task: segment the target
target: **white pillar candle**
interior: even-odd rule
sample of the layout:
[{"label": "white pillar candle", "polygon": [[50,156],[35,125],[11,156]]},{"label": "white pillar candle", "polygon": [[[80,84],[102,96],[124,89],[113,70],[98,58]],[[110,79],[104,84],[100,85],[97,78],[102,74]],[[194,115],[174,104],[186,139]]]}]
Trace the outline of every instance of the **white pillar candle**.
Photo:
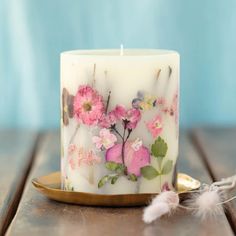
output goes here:
[{"label": "white pillar candle", "polygon": [[175,167],[178,154],[178,126],[179,76],[179,54],[173,51],[157,50],[125,50],[85,50],[65,52],[61,54],[61,142],[62,150],[61,159],[62,189],[85,192],[112,194],[139,193],[158,193],[164,189],[174,189]]}]

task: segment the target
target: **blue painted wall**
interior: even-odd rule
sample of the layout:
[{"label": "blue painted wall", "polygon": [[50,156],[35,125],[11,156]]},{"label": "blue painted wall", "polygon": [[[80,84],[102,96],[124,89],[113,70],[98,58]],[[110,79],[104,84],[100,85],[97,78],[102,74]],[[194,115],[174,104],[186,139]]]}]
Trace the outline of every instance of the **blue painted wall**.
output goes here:
[{"label": "blue painted wall", "polygon": [[82,48],[117,48],[122,42],[126,48],[160,48],[173,49],[179,51],[181,55],[181,126],[195,126],[201,124],[217,124],[230,125],[236,123],[236,0],[230,0],[225,1],[219,0],[119,0],[42,0],[38,1],[26,0],[0,0],[0,127],[13,127],[50,128],[59,126],[59,55],[61,51]]}]

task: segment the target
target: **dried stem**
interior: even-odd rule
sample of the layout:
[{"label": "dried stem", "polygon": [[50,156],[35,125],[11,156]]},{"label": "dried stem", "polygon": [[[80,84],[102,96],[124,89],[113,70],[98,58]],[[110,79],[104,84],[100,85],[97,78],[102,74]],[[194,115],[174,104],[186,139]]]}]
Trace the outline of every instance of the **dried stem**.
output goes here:
[{"label": "dried stem", "polygon": [[70,144],[73,142],[76,135],[80,126],[80,125],[79,123],[76,127],[75,131],[74,131],[73,135],[72,135],[70,140],[69,143]]},{"label": "dried stem", "polygon": [[[125,145],[128,139],[129,138],[132,131],[132,129],[128,129],[128,133],[126,138],[125,139],[125,135],[127,127],[128,122],[126,121],[124,121],[124,130],[122,138],[122,162],[124,166],[125,164],[125,159],[124,161],[125,155]],[[125,174],[125,175],[129,174],[127,173],[127,169],[126,168],[124,172]]]},{"label": "dried stem", "polygon": [[113,131],[120,136],[121,140],[122,138],[122,136],[116,128],[114,125],[111,129]]},{"label": "dried stem", "polygon": [[157,73],[156,80],[156,82],[159,78],[161,71],[161,69],[159,69]]},{"label": "dried stem", "polygon": [[125,141],[126,142],[130,136],[130,135],[132,131],[132,129],[128,129],[128,134]]},{"label": "dried stem", "polygon": [[170,65],[169,67],[169,78],[170,78],[172,73],[172,69]]},{"label": "dried stem", "polygon": [[94,86],[96,81],[95,76],[96,78],[96,64],[94,64],[93,75],[92,87],[93,86]]},{"label": "dried stem", "polygon": [[124,158],[125,146],[125,142],[126,144],[125,138],[126,124],[125,122],[124,129],[124,130],[122,138],[122,162],[124,166],[125,164]]},{"label": "dried stem", "polygon": [[108,74],[107,70],[104,71],[105,77],[107,80],[107,74]]},{"label": "dried stem", "polygon": [[106,103],[105,114],[107,114],[110,100],[111,95],[111,91],[109,91],[107,101]]}]

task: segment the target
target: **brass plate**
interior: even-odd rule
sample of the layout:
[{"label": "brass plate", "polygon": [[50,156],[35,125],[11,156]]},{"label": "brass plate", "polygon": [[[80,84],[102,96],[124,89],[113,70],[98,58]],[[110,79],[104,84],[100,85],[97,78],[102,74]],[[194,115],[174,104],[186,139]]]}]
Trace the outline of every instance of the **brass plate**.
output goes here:
[{"label": "brass plate", "polygon": [[[117,207],[140,206],[147,205],[150,201],[156,194],[145,193],[137,194],[118,194],[114,195],[96,194],[90,193],[69,191],[61,190],[60,187],[61,185],[60,172],[55,172],[48,175],[33,179],[32,183],[37,190],[44,195],[50,199],[55,200],[61,202],[75,204],[91,206],[102,206]],[[201,184],[200,182],[185,174],[179,172],[177,179],[177,185],[180,193],[185,193],[199,188]]]}]

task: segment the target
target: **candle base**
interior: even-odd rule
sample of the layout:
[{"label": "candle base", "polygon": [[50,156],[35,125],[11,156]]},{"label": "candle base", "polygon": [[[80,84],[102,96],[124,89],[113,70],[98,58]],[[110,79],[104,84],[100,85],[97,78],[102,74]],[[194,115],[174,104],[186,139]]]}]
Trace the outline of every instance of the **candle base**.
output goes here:
[{"label": "candle base", "polygon": [[[138,206],[143,206],[150,203],[150,201],[157,195],[150,193],[145,194],[141,193],[137,194],[101,194],[81,192],[70,191],[60,190],[61,182],[61,172],[55,172],[48,175],[33,179],[32,183],[37,190],[44,195],[50,199],[55,200],[60,202],[91,206],[123,207]],[[184,193],[190,192],[199,188],[202,184],[197,180],[192,178],[192,177],[182,173],[178,174],[177,182],[179,197],[183,197],[187,195]]]}]

